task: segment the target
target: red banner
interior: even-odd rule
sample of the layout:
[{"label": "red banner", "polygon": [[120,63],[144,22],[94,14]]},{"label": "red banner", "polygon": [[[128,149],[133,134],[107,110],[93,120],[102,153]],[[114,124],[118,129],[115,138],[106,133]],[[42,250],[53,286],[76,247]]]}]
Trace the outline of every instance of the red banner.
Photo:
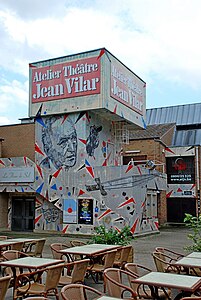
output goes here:
[{"label": "red banner", "polygon": [[95,94],[100,94],[100,60],[97,59],[97,57],[93,57],[84,59],[57,64],[49,66],[41,67],[35,67],[34,65],[30,65],[32,73],[32,103],[41,102],[60,99],[70,98]]}]

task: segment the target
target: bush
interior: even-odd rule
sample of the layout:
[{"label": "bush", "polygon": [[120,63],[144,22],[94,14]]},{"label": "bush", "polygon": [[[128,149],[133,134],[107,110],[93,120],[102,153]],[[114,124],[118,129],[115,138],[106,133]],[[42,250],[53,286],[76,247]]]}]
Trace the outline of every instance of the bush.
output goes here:
[{"label": "bush", "polygon": [[99,226],[95,228],[96,233],[92,238],[92,243],[101,244],[105,244],[122,245],[126,245],[130,243],[132,238],[132,234],[131,234],[129,226],[125,226],[121,231],[119,231],[113,228],[107,229],[102,225]]},{"label": "bush", "polygon": [[184,222],[187,224],[185,225],[191,229],[192,229],[192,233],[188,234],[188,238],[194,243],[192,245],[185,247],[185,249],[199,252],[200,250],[201,252],[201,216],[195,217],[190,214],[185,214]]}]

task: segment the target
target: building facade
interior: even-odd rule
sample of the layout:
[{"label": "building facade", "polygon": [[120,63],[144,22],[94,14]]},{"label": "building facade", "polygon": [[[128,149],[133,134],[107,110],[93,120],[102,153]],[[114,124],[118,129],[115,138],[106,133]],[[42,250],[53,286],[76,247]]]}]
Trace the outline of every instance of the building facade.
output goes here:
[{"label": "building facade", "polygon": [[[7,228],[13,230],[58,231],[64,233],[75,233],[90,234],[94,232],[95,227],[102,224],[109,228],[113,227],[119,230],[125,226],[129,226],[132,234],[157,231],[158,227],[157,202],[159,193],[166,189],[166,175],[150,167],[136,166],[130,162],[123,166],[122,150],[124,144],[129,144],[129,134],[130,130],[145,128],[146,102],[146,83],[124,65],[105,48],[92,51],[30,64],[29,118],[34,120],[33,124],[19,124],[34,129],[34,138],[32,130],[29,135],[30,143],[25,148],[19,147],[19,151],[10,156],[5,150],[1,159],[0,170],[0,196],[7,205],[8,213]],[[4,132],[0,130],[0,136],[4,138]],[[34,149],[35,157],[31,156]],[[32,149],[29,154],[28,147]],[[7,142],[5,138],[5,148]]]}]

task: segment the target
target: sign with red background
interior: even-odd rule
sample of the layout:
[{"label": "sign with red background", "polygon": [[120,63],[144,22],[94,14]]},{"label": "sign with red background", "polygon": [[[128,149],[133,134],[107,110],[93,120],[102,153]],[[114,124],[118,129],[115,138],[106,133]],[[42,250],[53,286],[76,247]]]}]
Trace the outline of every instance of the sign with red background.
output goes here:
[{"label": "sign with red background", "polygon": [[95,56],[90,58],[82,59],[43,67],[35,67],[34,65],[30,65],[31,70],[32,74],[31,79],[32,80],[31,87],[31,91],[32,103],[42,102],[47,101],[61,99],[70,98],[95,94],[100,94],[100,62]]}]

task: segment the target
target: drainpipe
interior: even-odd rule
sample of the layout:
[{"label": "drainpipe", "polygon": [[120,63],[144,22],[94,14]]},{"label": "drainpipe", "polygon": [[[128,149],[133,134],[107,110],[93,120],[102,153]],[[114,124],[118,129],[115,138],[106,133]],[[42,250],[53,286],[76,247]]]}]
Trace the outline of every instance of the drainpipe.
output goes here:
[{"label": "drainpipe", "polygon": [[197,179],[196,177],[197,185],[197,203],[198,213],[198,217],[200,214],[200,183],[199,168],[199,151],[198,146],[195,147],[196,153],[196,175]]}]

